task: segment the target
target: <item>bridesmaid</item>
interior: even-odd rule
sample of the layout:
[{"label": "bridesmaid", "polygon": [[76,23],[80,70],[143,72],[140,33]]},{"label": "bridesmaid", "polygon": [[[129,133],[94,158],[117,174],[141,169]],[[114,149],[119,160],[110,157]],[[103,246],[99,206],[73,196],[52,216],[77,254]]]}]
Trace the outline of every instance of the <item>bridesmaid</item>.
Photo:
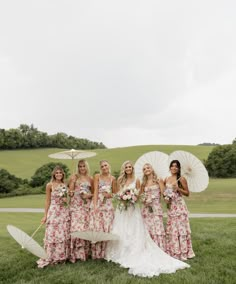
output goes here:
[{"label": "bridesmaid", "polygon": [[167,253],[176,258],[182,260],[186,260],[189,258],[193,258],[195,255],[192,248],[191,236],[191,232],[188,215],[188,210],[182,195],[189,196],[189,191],[187,182],[185,178],[181,176],[181,166],[179,160],[174,160],[170,163],[170,167],[171,176],[165,179],[165,184],[166,188],[172,190],[172,195],[173,195],[168,203],[169,203],[167,215],[167,224],[166,228],[167,244]]},{"label": "bridesmaid", "polygon": [[[96,174],[94,178],[94,191],[93,208],[91,214],[90,229],[94,231],[110,232],[112,225],[114,217],[114,209],[112,203],[112,194],[116,192],[116,182],[115,177],[112,177],[109,163],[105,159],[100,162],[100,174]],[[105,257],[105,251],[107,242],[97,242],[96,244],[92,244],[92,259],[100,259]]]},{"label": "bridesmaid", "polygon": [[165,252],[166,249],[165,231],[163,221],[163,212],[160,199],[162,194],[164,190],[164,184],[162,179],[158,178],[155,172],[150,164],[146,163],[143,167],[143,177],[141,187],[141,192],[144,196],[143,201],[142,216],[146,225],[148,231],[153,241]]},{"label": "bridesmaid", "polygon": [[[70,206],[71,227],[70,229],[71,233],[77,231],[87,231],[89,228],[89,211],[92,195],[93,197],[93,180],[89,174],[89,166],[86,160],[81,159],[78,163],[78,171],[70,180],[69,186],[71,199]],[[85,261],[88,257],[90,245],[90,242],[76,237],[71,237],[70,248],[71,249],[70,260],[73,263],[80,259],[81,260]]]},{"label": "bridesmaid", "polygon": [[67,190],[66,185],[64,182],[65,174],[63,170],[60,166],[56,166],[53,171],[51,181],[47,184],[46,189],[45,214],[41,221],[42,223],[46,223],[46,228],[44,242],[44,247],[46,251],[48,258],[46,259],[39,259],[37,262],[39,268],[43,268],[44,266],[57,264],[58,263],[63,263],[67,260],[69,256],[70,228],[69,229],[70,223],[69,210],[67,206],[67,198],[65,193],[63,196],[63,192]]}]

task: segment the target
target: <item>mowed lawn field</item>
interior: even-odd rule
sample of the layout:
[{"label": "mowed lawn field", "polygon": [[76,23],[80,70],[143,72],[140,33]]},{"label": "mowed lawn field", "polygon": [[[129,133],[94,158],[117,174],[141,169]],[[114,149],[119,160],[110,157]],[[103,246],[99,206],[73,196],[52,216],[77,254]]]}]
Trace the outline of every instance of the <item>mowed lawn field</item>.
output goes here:
[{"label": "mowed lawn field", "polygon": [[[123,268],[116,264],[102,260],[96,261],[91,259],[85,262],[80,261],[74,264],[68,263],[42,269],[38,269],[36,265],[37,258],[19,246],[11,237],[8,233],[6,229],[7,224],[15,225],[30,234],[39,226],[39,213],[0,213],[0,284],[27,284],[61,284],[59,283],[80,284],[84,283],[93,284],[147,284],[151,283],[162,284],[187,284],[191,283],[202,284],[231,284],[235,283],[236,275],[236,259],[235,255],[236,247],[236,218],[196,219],[191,219],[192,238],[193,246],[196,256],[193,260],[186,261],[192,266],[188,269],[178,271],[174,274],[162,274],[158,277],[148,278],[142,278],[129,275],[127,269]],[[36,234],[35,238],[41,245],[43,244],[44,228]]]}]

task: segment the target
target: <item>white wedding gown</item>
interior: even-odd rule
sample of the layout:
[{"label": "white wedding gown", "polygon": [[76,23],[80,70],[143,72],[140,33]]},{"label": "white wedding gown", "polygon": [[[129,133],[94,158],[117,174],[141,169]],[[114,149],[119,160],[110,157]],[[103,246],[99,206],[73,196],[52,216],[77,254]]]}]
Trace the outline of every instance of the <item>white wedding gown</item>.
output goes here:
[{"label": "white wedding gown", "polygon": [[112,261],[121,265],[122,267],[129,268],[129,273],[135,275],[143,277],[150,277],[157,276],[162,273],[175,273],[177,269],[182,269],[190,267],[189,265],[170,256],[160,249],[152,240],[146,228],[141,215],[141,210],[137,204],[135,208],[131,206],[121,212],[116,208],[112,232],[120,237],[118,241],[109,241],[107,246],[105,259],[109,261]]}]

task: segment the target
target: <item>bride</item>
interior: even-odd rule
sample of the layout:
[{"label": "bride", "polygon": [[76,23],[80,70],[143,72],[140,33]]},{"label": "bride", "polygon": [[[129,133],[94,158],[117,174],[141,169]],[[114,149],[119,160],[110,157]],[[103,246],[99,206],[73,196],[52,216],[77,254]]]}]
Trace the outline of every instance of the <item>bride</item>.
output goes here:
[{"label": "bride", "polygon": [[119,203],[115,212],[115,216],[113,226],[112,233],[119,235],[119,241],[109,241],[107,246],[105,259],[109,261],[112,261],[121,265],[122,267],[129,268],[129,273],[135,275],[143,277],[150,277],[157,276],[162,273],[174,273],[179,269],[190,267],[188,264],[173,258],[168,255],[157,246],[152,240],[144,224],[139,206],[134,202],[137,198],[136,194],[140,189],[140,181],[135,178],[133,164],[129,161],[125,161],[121,168],[121,173],[118,179],[118,195],[116,196],[126,195],[124,199],[128,199],[133,201],[133,205],[127,205],[128,201],[121,202]]}]

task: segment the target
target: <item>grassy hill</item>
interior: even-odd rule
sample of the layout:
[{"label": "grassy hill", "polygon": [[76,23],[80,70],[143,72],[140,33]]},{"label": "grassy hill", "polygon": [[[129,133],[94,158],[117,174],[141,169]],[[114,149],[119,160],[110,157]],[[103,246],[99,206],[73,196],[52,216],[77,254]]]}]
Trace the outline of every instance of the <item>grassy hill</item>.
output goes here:
[{"label": "grassy hill", "polygon": [[[134,162],[143,154],[150,151],[160,151],[164,152],[168,154],[174,151],[178,150],[182,150],[190,152],[202,160],[207,159],[208,155],[214,147],[212,146],[198,146],[176,145],[148,145],[144,146],[138,146],[118,148],[108,149],[99,149],[94,151],[98,154],[96,156],[88,159],[92,174],[95,170],[99,170],[99,160],[105,159],[109,161],[111,165],[113,171],[119,171],[122,163],[126,160],[130,160]],[[7,170],[11,173],[19,177],[24,178],[30,178],[34,174],[35,170],[44,164],[50,162],[54,162],[59,161],[67,164],[70,169],[72,168],[72,160],[60,160],[49,158],[48,155],[56,152],[63,151],[63,149],[47,148],[45,149],[23,150],[10,150],[0,151],[0,168],[3,168]]]}]

